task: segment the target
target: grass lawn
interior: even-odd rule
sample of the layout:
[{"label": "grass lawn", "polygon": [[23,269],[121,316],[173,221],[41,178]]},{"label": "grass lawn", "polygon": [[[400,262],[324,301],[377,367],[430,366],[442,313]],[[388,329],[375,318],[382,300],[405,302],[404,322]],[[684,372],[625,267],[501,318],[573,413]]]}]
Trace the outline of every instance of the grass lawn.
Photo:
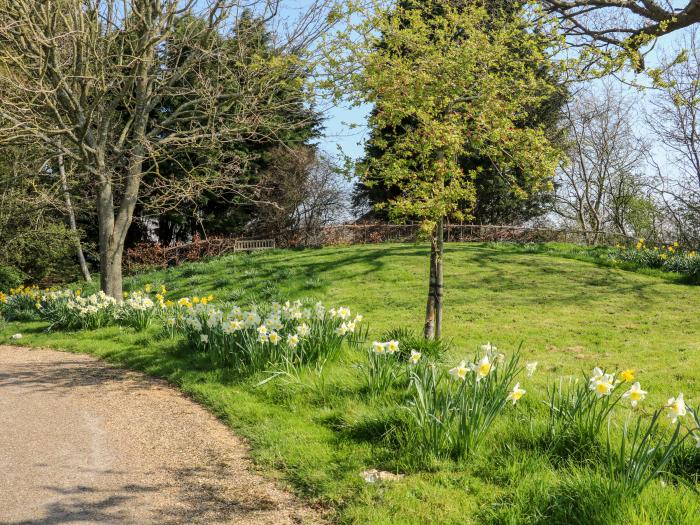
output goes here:
[{"label": "grass lawn", "polygon": [[[522,344],[523,359],[539,362],[538,373],[522,382],[528,392],[519,405],[498,419],[482,449],[464,462],[440,461],[418,468],[400,453],[391,430],[403,398],[367,398],[356,365],[364,356],[347,349],[339,361],[296,378],[282,378],[259,385],[264,376],[241,378],[211,367],[206,359],[163,337],[156,328],[140,333],[114,326],[92,332],[46,333],[44,323],[9,323],[0,329],[0,341],[9,342],[10,334],[22,332],[21,343],[89,353],[166,378],[206,405],[251,442],[253,456],[262,470],[280,478],[310,501],[327,507],[334,522],[366,524],[470,523],[547,524],[696,524],[700,522],[700,496],[673,480],[676,474],[690,480],[700,475],[700,450],[688,443],[665,483],[655,481],[636,499],[612,491],[598,451],[583,456],[547,447],[546,387],[555,380],[600,366],[610,370],[633,369],[649,395],[644,404],[649,411],[682,391],[692,407],[700,405],[700,287],[682,284],[673,275],[635,272],[598,263],[594,252],[559,245],[534,248],[488,244],[450,244],[446,245],[444,334],[453,341],[445,366],[470,357],[488,340],[508,354]],[[253,301],[314,297],[329,305],[344,305],[364,315],[375,338],[395,326],[421,329],[427,283],[428,249],[422,245],[371,245],[233,255],[129,278],[126,289],[165,284],[170,297],[214,294],[216,299],[245,305]],[[358,474],[369,467],[407,474],[399,481],[367,485]],[[621,409],[616,420],[624,421],[628,409]]]}]

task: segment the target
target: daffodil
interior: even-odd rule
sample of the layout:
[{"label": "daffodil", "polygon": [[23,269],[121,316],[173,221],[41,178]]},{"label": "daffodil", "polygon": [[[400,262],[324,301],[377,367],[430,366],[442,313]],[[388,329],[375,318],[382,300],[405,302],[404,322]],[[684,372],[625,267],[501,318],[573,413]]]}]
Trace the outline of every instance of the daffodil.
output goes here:
[{"label": "daffodil", "polygon": [[593,382],[603,377],[604,373],[602,369],[598,367],[593,368],[592,376],[589,382]]},{"label": "daffodil", "polygon": [[700,450],[700,431],[696,431],[693,435],[693,437],[696,442],[696,448],[699,448]]},{"label": "daffodil", "polygon": [[685,416],[687,412],[686,406],[682,392],[676,397],[671,397],[667,402],[666,406],[669,411],[668,416],[672,419],[672,423],[676,423],[679,417]]},{"label": "daffodil", "polygon": [[347,324],[343,322],[340,326],[338,326],[335,330],[336,335],[343,336],[347,335],[348,329]]},{"label": "daffodil", "polygon": [[623,394],[623,398],[629,398],[631,403],[632,407],[637,407],[638,403],[644,400],[648,391],[642,390],[639,382],[635,382],[628,391]]},{"label": "daffodil", "polygon": [[485,343],[487,344],[481,346],[481,350],[489,354],[493,353],[497,351],[497,347],[493,345],[489,342]]},{"label": "daffodil", "polygon": [[310,330],[309,326],[305,323],[301,323],[303,324],[298,325],[296,329],[297,334],[301,337],[305,337],[309,335],[310,331]]},{"label": "daffodil", "polygon": [[259,335],[267,335],[268,333],[268,328],[263,324],[264,325],[260,325],[257,329],[257,331]]},{"label": "daffodil", "polygon": [[278,344],[280,340],[280,336],[279,335],[276,331],[272,331],[268,336],[268,340],[271,344],[276,345]]},{"label": "daffodil", "polygon": [[595,392],[596,396],[599,398],[610,395],[614,387],[614,377],[610,374],[604,374],[596,378],[592,379],[589,386],[591,390]]},{"label": "daffodil", "polygon": [[372,344],[372,351],[377,354],[383,354],[385,351],[385,343],[374,341]]},{"label": "daffodil", "polygon": [[527,390],[520,388],[520,383],[516,383],[516,384],[510,393],[508,395],[506,400],[511,401],[514,406],[518,400],[522,398],[525,394]]},{"label": "daffodil", "polygon": [[206,334],[201,334],[200,337],[200,339],[203,344],[207,344],[208,342],[208,335]]},{"label": "daffodil", "polygon": [[526,367],[527,376],[530,377],[534,374],[536,370],[538,365],[538,361],[533,361],[535,362],[530,362],[526,364],[525,369]]},{"label": "daffodil", "polygon": [[466,365],[466,364],[463,360],[458,366],[449,370],[449,374],[453,376],[455,379],[464,380],[466,379],[466,377],[470,370]]},{"label": "daffodil", "polygon": [[287,339],[287,343],[290,348],[295,348],[299,343],[299,336],[296,334],[288,334]]},{"label": "daffodil", "polygon": [[150,293],[152,290],[152,285],[149,283],[144,286],[144,289],[146,293]]},{"label": "daffodil", "polygon": [[486,355],[477,363],[474,369],[477,375],[477,381],[488,376],[492,369],[492,365],[489,359],[488,355]]},{"label": "daffodil", "polygon": [[409,358],[410,363],[414,365],[418,363],[422,356],[423,355],[419,352],[414,350],[411,350],[411,354]]},{"label": "daffodil", "polygon": [[619,375],[619,379],[623,382],[627,382],[631,381],[635,379],[634,371],[630,369],[629,369],[622,371]]},{"label": "daffodil", "polygon": [[386,341],[385,345],[387,353],[392,354],[398,352],[399,348],[399,342],[395,340],[392,340],[387,342]]}]

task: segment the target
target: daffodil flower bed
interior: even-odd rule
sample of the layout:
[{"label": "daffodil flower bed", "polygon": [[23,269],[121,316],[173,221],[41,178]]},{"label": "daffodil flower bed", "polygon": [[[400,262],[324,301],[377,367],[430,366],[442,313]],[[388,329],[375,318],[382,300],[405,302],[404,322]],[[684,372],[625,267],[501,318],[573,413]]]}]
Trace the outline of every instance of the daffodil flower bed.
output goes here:
[{"label": "daffodil flower bed", "polygon": [[294,369],[307,365],[322,363],[336,358],[345,340],[352,345],[360,331],[362,315],[352,316],[350,309],[345,307],[327,309],[320,301],[311,307],[299,301],[256,306],[246,310],[234,305],[225,310],[210,304],[189,304],[184,300],[181,304],[184,308],[182,316],[166,321],[175,326],[177,331],[185,337],[191,347],[199,351],[208,353],[216,365],[251,373],[268,370],[275,367]]},{"label": "daffodil flower bed", "polygon": [[661,269],[662,271],[675,272],[685,276],[694,281],[700,279],[700,256],[694,251],[683,250],[677,242],[672,244],[657,246],[651,246],[643,239],[639,239],[634,248],[626,248],[619,246],[608,254],[613,261],[630,263],[639,268]]}]

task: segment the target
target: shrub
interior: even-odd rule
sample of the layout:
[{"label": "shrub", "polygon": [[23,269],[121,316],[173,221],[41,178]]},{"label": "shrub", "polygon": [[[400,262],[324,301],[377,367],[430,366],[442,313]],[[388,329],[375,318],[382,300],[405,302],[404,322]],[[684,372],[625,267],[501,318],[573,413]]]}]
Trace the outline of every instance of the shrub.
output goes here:
[{"label": "shrub", "polygon": [[12,288],[15,288],[21,285],[23,281],[23,276],[21,272],[16,268],[12,266],[0,265],[0,291],[7,291]]}]

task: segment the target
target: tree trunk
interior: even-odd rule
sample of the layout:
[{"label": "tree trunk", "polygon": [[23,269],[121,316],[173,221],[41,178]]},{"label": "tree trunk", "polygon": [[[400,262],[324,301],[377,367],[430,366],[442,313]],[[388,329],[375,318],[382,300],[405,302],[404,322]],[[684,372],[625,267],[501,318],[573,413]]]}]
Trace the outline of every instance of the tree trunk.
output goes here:
[{"label": "tree trunk", "polygon": [[424,329],[424,337],[427,339],[440,339],[442,334],[443,294],[443,268],[444,242],[443,219],[439,219],[431,243],[429,287],[426,308],[426,313]]},{"label": "tree trunk", "polygon": [[[104,181],[98,188],[97,206],[99,229],[100,273],[100,283],[102,291],[118,300],[122,300],[122,260],[126,234],[131,221],[115,220],[112,184]],[[129,206],[130,203],[122,202],[122,206]]]},{"label": "tree trunk", "polygon": [[64,161],[64,157],[61,153],[58,158],[59,173],[61,182],[62,191],[63,193],[69,220],[70,231],[73,233],[76,245],[76,249],[79,265],[84,278],[88,282],[92,282],[91,276],[85,259],[80,238],[78,234],[74,210],[71,199],[68,187]]}]

